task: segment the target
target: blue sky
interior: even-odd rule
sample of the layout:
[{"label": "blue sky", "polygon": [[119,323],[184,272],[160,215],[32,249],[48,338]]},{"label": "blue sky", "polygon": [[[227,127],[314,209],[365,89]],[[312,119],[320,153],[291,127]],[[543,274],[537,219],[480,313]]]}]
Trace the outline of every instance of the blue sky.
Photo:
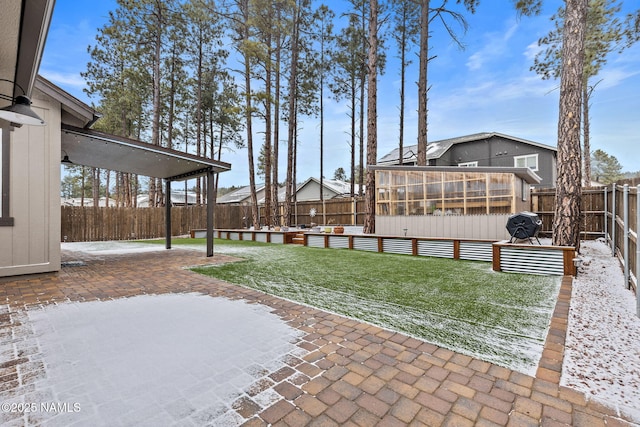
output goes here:
[{"label": "blue sky", "polygon": [[[534,18],[518,17],[510,1],[485,1],[479,6],[475,15],[465,14],[470,29],[461,38],[466,48],[462,50],[449,39],[441,25],[432,25],[431,54],[437,56],[429,65],[429,91],[428,140],[432,141],[482,132],[498,132],[554,146],[557,140],[558,98],[558,81],[544,81],[529,69],[538,49],[537,40],[553,28],[549,18],[563,2],[556,0],[546,0],[543,15]],[[640,100],[640,44],[620,54],[612,54],[592,98],[591,115],[591,145],[593,150],[602,149],[619,160],[625,171],[640,171],[638,116]],[[109,9],[115,9],[115,1],[100,0],[87,7],[86,2],[77,0],[57,0],[40,70],[40,74],[81,100],[91,103],[82,90],[86,86],[80,74],[90,60],[86,47],[95,44],[96,31],[106,23]],[[378,84],[378,159],[398,146],[399,73],[394,44],[388,40],[388,65]],[[346,106],[327,99],[325,103],[325,149],[324,176],[330,179],[338,166],[349,171],[349,120]],[[319,119],[303,118],[298,155],[298,182],[320,174]],[[405,130],[405,145],[415,144],[417,133],[417,57],[408,76]],[[232,164],[232,171],[221,174],[220,186],[245,185],[249,182],[246,150],[223,153],[223,160]],[[625,1],[624,10],[629,13],[634,2]],[[282,157],[280,170],[283,177],[286,165]],[[282,144],[281,153],[285,153],[286,145]]]}]

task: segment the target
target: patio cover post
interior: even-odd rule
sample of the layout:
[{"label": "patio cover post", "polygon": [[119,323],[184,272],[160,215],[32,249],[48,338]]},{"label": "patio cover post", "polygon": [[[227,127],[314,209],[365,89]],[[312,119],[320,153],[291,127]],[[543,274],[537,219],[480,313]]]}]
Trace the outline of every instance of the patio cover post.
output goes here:
[{"label": "patio cover post", "polygon": [[171,181],[167,179],[165,182],[166,189],[165,190],[165,229],[166,249],[171,249]]},{"label": "patio cover post", "polygon": [[207,172],[207,230],[206,234],[207,244],[207,257],[213,257],[213,238],[214,240],[213,232],[214,210],[215,199],[214,198],[214,172],[213,168],[209,168]]}]

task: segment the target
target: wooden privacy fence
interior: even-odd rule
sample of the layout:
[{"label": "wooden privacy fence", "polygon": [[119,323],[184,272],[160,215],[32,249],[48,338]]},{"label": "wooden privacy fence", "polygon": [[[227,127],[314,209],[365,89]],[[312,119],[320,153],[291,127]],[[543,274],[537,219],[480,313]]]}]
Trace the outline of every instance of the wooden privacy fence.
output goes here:
[{"label": "wooden privacy fence", "polygon": [[605,189],[604,195],[606,216],[606,220],[604,224],[604,230],[607,240],[611,246],[612,255],[616,255],[622,264],[626,284],[629,289],[634,288],[637,299],[637,313],[640,317],[640,288],[638,287],[640,271],[640,246],[638,237],[640,222],[640,185],[633,187],[626,185],[614,185],[610,188]]},{"label": "wooden privacy fence", "polygon": [[[581,227],[581,235],[582,239],[594,239],[600,237],[605,237],[604,221],[605,215],[604,188],[589,188],[582,190],[582,201],[581,208],[582,212]],[[551,237],[555,205],[555,189],[544,189],[540,190],[534,190],[531,194],[531,211],[537,213],[542,222],[542,227],[539,233],[540,236]]]},{"label": "wooden privacy fence", "polygon": [[[330,199],[323,201],[301,201],[293,203],[291,211],[289,224],[310,226],[312,223],[320,225],[364,225],[364,213],[365,203],[362,197],[346,198]],[[261,206],[259,212],[262,226],[265,216],[265,208]],[[284,205],[280,203],[277,210],[280,218],[282,218],[284,213]]]},{"label": "wooden privacy fence", "polygon": [[[70,242],[141,239],[160,238],[165,237],[165,208],[97,207],[82,207],[62,206],[61,211],[61,240]],[[172,207],[171,218],[171,228],[173,236],[189,234],[191,229],[200,228],[206,228],[206,206]],[[238,206],[226,206],[225,209],[215,209],[214,228],[242,228],[242,208]]]},{"label": "wooden privacy fence", "polygon": [[[165,237],[164,223],[165,217],[165,208],[95,207],[83,207],[63,206],[61,213],[61,240],[66,241],[98,241],[158,238]],[[298,202],[293,205],[289,224],[309,226],[313,223],[318,224],[345,225],[362,225],[364,221],[364,202],[362,198],[327,199],[324,203],[317,201]],[[214,216],[214,229],[239,229],[252,227],[250,205],[222,204],[215,207]],[[206,206],[172,207],[172,236],[189,234],[192,229],[206,229]],[[264,225],[264,207],[260,207],[260,223]],[[282,203],[277,207],[280,215],[285,211]]]},{"label": "wooden privacy fence", "polygon": [[[635,186],[615,184],[607,187],[583,189],[582,194],[582,204],[581,233],[583,239],[592,239],[600,237],[604,237],[611,248],[612,255],[619,259],[624,271],[626,287],[635,289],[637,299],[638,313],[640,317],[640,294],[638,287],[640,268],[640,247],[638,243],[640,206],[640,185]],[[532,211],[537,213],[543,222],[541,234],[551,236],[555,203],[555,190],[539,190],[532,192]]]},{"label": "wooden privacy fence", "polygon": [[[140,238],[164,238],[164,208],[86,207],[75,207],[63,206],[62,211],[62,239],[68,241],[122,240]],[[309,226],[313,223],[320,225],[364,225],[364,200],[358,197],[325,200],[324,204],[319,201],[310,201],[298,202],[293,205],[289,224]],[[604,237],[604,191],[599,189],[583,191],[583,238],[591,238]],[[190,230],[206,228],[206,207],[202,206],[172,207],[172,235],[180,235],[189,234]],[[214,227],[218,229],[245,229],[251,226],[251,206],[224,204],[215,206]],[[543,222],[541,236],[551,236],[555,190],[538,190],[531,193],[531,211],[538,213]],[[264,207],[260,207],[260,223],[264,225]],[[284,211],[281,203],[277,210],[281,216]]]}]

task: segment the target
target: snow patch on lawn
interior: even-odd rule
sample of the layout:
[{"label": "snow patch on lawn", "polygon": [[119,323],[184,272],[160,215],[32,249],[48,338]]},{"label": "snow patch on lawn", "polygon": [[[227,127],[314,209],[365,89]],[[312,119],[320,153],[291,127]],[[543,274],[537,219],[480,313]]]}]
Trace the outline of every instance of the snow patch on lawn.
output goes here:
[{"label": "snow patch on lawn", "polygon": [[640,319],[636,313],[636,295],[625,288],[624,275],[617,259],[611,255],[611,249],[602,240],[582,242],[580,257],[584,260],[576,279],[574,279],[561,384],[577,389],[596,399],[603,401],[640,421]]}]

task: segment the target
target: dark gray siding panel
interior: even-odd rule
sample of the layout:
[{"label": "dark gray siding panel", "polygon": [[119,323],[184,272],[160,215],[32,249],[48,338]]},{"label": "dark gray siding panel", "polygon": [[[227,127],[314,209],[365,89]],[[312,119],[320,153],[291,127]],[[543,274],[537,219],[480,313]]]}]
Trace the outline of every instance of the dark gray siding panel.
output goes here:
[{"label": "dark gray siding panel", "polygon": [[542,179],[541,183],[536,186],[545,187],[553,186],[555,179],[555,151],[512,140],[505,139],[498,136],[494,136],[488,139],[453,145],[436,163],[437,166],[456,166],[460,163],[478,161],[478,166],[511,167],[515,165],[514,157],[532,154],[538,154],[538,169],[537,173]]}]

